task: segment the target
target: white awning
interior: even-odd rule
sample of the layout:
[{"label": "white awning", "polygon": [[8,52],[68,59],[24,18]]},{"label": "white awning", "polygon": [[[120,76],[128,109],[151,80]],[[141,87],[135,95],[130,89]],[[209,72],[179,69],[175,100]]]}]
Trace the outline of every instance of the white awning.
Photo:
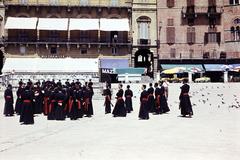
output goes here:
[{"label": "white awning", "polygon": [[130,30],[129,25],[129,20],[127,19],[109,19],[101,18],[100,21],[100,30],[103,31],[128,31]]},{"label": "white awning", "polygon": [[5,29],[30,29],[35,30],[36,28],[37,20],[39,20],[35,17],[30,18],[22,17],[8,17],[5,25]]},{"label": "white awning", "polygon": [[4,73],[23,73],[21,72],[28,73],[35,73],[40,72],[45,73],[43,72],[52,73],[74,73],[78,72],[83,73],[98,73],[99,68],[98,65],[98,59],[78,58],[49,58],[7,58],[4,64],[2,71]]},{"label": "white awning", "polygon": [[85,18],[77,19],[71,18],[70,21],[69,26],[69,30],[99,30],[99,19],[89,19]]},{"label": "white awning", "polygon": [[67,31],[68,29],[68,18],[39,18],[37,29],[40,30],[52,30]]}]

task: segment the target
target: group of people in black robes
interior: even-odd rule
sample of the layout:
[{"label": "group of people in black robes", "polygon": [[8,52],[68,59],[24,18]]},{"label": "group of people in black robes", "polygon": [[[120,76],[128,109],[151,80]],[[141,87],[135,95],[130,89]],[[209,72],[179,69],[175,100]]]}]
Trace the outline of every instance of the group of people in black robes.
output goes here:
[{"label": "group of people in black robes", "polygon": [[[20,122],[23,124],[34,124],[34,115],[43,113],[47,118],[49,120],[64,120],[68,117],[72,120],[76,120],[84,116],[90,117],[93,115],[93,111],[92,98],[94,94],[93,88],[93,84],[91,80],[83,85],[78,80],[75,82],[71,82],[71,83],[67,80],[63,86],[60,80],[56,83],[54,80],[50,81],[43,81],[42,84],[38,81],[39,82],[33,83],[30,79],[26,85],[22,80],[19,82],[19,86],[16,93],[17,95],[17,99],[15,105],[15,110],[16,114],[20,115]],[[8,85],[7,89],[5,91],[4,96],[5,100],[4,115],[9,116],[14,116],[14,103],[12,90],[12,86]]]},{"label": "group of people in black robes", "polygon": [[149,84],[149,87],[146,91],[146,85],[142,85],[142,92],[140,96],[140,103],[139,118],[142,119],[149,119],[149,113],[157,114],[161,114],[169,112],[170,110],[168,106],[166,95],[166,91],[164,86],[162,84],[164,83],[160,82],[162,83],[155,83],[154,85],[154,89],[152,83]]},{"label": "group of people in black robes", "polygon": [[[123,85],[121,84],[119,84],[119,89],[117,93],[116,94],[116,102],[113,110],[112,113],[114,117],[126,117],[127,113],[129,113],[133,111],[132,102],[133,93],[131,89],[130,90],[130,85],[127,85],[127,90],[126,88],[125,93],[123,89],[122,90]],[[105,91],[104,89],[103,94],[105,97],[105,103],[104,101],[105,109],[105,114],[111,113],[111,106],[113,106],[112,102],[111,104],[111,99],[112,95],[111,92],[110,87],[111,86],[107,85]]]},{"label": "group of people in black robes", "polygon": [[[12,90],[12,86],[9,84],[4,93],[5,102],[4,113],[5,116],[13,116],[15,111],[20,117],[20,122],[23,124],[34,124],[34,115],[43,113],[47,118],[49,120],[64,120],[68,117],[72,120],[76,120],[85,116],[90,118],[93,114],[93,107],[92,98],[94,94],[93,87],[91,80],[83,85],[78,81],[69,83],[68,79],[63,86],[60,80],[57,82],[53,81],[43,81],[42,83],[38,82],[34,83],[30,80],[26,84],[21,79],[16,93],[17,97],[14,111],[14,102]],[[149,119],[149,113],[158,114],[163,114],[170,111],[167,101],[167,96],[166,87],[163,86],[163,82],[155,83],[153,88],[152,82],[149,84],[149,88],[147,89],[146,85],[142,85],[142,91],[140,97],[139,119]],[[114,106],[111,101],[112,97],[111,87],[108,83],[103,93],[105,97],[105,114],[112,113],[114,117],[126,117],[127,114],[133,111],[132,99],[133,93],[128,84],[125,91],[122,89],[123,85],[119,83],[119,89],[116,95],[116,102]],[[179,108],[183,117],[191,117],[193,113],[192,107],[189,95],[190,86],[187,84],[187,80],[184,80],[179,98],[180,102]],[[113,112],[111,109],[112,105],[114,107]]]}]

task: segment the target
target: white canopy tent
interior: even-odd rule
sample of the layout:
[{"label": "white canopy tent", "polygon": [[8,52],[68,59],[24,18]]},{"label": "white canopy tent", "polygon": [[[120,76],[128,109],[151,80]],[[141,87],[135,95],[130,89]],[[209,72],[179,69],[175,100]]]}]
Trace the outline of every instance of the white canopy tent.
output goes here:
[{"label": "white canopy tent", "polygon": [[127,19],[109,19],[101,18],[100,21],[100,30],[103,31],[129,31],[130,29],[129,24],[129,20]]},{"label": "white canopy tent", "polygon": [[84,18],[78,19],[74,18],[70,18],[69,25],[69,30],[99,30],[99,19],[92,19]]},{"label": "white canopy tent", "polygon": [[7,58],[4,64],[2,71],[4,73],[55,73],[74,73],[78,72],[83,73],[98,73],[99,69],[98,68],[98,59],[76,58],[78,59],[70,58],[58,58],[54,59],[34,58]]},{"label": "white canopy tent", "polygon": [[38,30],[51,30],[66,31],[68,30],[68,18],[39,18],[38,24],[37,27]]},{"label": "white canopy tent", "polygon": [[5,25],[5,29],[24,29],[35,30],[36,28],[38,18],[34,17],[29,18],[23,17],[8,17]]}]

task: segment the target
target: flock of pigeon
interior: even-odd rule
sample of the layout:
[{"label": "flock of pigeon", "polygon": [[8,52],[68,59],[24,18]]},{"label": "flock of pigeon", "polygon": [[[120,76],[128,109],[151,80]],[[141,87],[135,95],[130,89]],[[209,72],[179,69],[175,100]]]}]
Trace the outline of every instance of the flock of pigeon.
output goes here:
[{"label": "flock of pigeon", "polygon": [[220,108],[223,107],[236,108],[236,109],[240,108],[240,99],[239,101],[240,96],[237,96],[235,92],[234,94],[232,91],[232,88],[233,86],[222,84],[224,85],[217,85],[209,86],[207,85],[200,88],[199,90],[199,86],[197,91],[195,87],[191,93],[190,92],[193,108],[194,106],[203,105],[207,105],[207,106]]}]

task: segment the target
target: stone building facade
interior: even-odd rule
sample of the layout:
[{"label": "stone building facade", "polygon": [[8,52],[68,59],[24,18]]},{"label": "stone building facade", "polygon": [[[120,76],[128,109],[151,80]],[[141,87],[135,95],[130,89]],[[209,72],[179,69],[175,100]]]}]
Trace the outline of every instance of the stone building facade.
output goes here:
[{"label": "stone building facade", "polygon": [[[6,20],[10,17],[22,17],[31,18],[35,17],[39,19],[37,28],[32,30],[18,29],[5,29],[5,33],[4,37],[6,57],[17,57],[21,56],[36,57],[62,57],[85,58],[95,58],[100,55],[107,56],[128,56],[131,51],[131,38],[128,31],[115,30],[110,28],[108,30],[94,29],[96,30],[86,28],[82,30],[78,29],[74,30],[70,30],[70,26],[65,30],[59,30],[59,26],[55,26],[55,29],[46,29],[38,28],[41,20],[54,18],[59,19],[66,19],[67,23],[70,23],[71,19],[97,19],[99,24],[102,19],[127,19],[130,23],[131,13],[131,3],[127,0],[47,0],[6,0],[4,3]],[[91,24],[85,27],[91,27]]]},{"label": "stone building facade", "polygon": [[224,6],[222,1],[208,0],[159,0],[157,5],[158,11],[158,32],[159,36],[160,46],[158,51],[160,59],[200,59],[204,58],[217,59],[221,57],[225,52],[224,43],[224,33],[223,20]]},{"label": "stone building facade", "polygon": [[225,50],[227,54],[227,57],[238,58],[240,57],[240,4],[239,0],[224,0],[224,12],[223,21],[225,46]]},{"label": "stone building facade", "polygon": [[154,73],[158,72],[157,71],[158,56],[157,51],[157,42],[158,38],[157,31],[157,11],[156,7],[157,1],[155,0],[133,0],[132,3],[132,35],[133,39],[132,50],[131,62],[133,67],[142,67],[147,68],[147,73],[150,77],[154,77]]}]

